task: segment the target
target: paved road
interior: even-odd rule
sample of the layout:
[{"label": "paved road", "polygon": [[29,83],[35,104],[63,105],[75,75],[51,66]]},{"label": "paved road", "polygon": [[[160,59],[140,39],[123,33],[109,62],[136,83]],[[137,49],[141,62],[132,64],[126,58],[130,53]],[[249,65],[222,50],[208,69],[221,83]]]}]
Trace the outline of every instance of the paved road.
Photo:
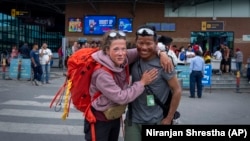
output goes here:
[{"label": "paved road", "polygon": [[[67,120],[61,120],[62,112],[55,112],[53,108],[49,108],[50,103],[54,95],[64,80],[63,71],[58,69],[52,68],[51,79],[52,77],[51,84],[45,84],[41,86],[34,86],[30,81],[24,80],[4,80],[0,79],[0,139],[6,141],[28,140],[33,141],[69,141],[67,140],[76,141],[84,141],[83,126],[83,122],[84,118],[81,113],[74,109],[72,104],[69,116]],[[121,136],[119,141],[123,140]]]},{"label": "paved road", "polygon": [[[66,121],[60,120],[61,112],[55,112],[54,109],[50,109],[49,106],[51,100],[58,88],[63,82],[64,79],[62,70],[52,69],[52,76],[51,84],[46,84],[42,86],[32,86],[30,81],[22,80],[23,81],[13,80],[0,80],[0,139],[6,141],[26,140],[35,141],[66,141],[70,140],[75,141],[84,141],[83,128],[83,118],[81,114],[72,107],[69,117]],[[181,124],[190,124],[194,125],[203,124],[250,124],[250,90],[245,89],[242,93],[236,93],[232,90],[214,91],[205,90],[201,99],[190,99],[188,91],[184,89],[182,96],[181,102],[178,110],[181,112],[181,118],[180,120]],[[121,133],[119,141],[122,141],[122,135]]]}]

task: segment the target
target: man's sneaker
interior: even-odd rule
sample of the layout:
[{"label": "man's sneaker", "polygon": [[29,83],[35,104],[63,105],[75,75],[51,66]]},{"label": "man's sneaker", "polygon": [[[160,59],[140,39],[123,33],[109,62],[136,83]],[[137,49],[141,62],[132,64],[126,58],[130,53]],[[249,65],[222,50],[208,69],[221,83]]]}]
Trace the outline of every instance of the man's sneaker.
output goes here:
[{"label": "man's sneaker", "polygon": [[39,86],[39,82],[38,84],[37,80],[33,80],[33,81],[36,86]]},{"label": "man's sneaker", "polygon": [[46,84],[52,84],[50,82],[46,82]]},{"label": "man's sneaker", "polygon": [[32,85],[35,85],[35,81],[34,80],[30,82],[32,82]]}]

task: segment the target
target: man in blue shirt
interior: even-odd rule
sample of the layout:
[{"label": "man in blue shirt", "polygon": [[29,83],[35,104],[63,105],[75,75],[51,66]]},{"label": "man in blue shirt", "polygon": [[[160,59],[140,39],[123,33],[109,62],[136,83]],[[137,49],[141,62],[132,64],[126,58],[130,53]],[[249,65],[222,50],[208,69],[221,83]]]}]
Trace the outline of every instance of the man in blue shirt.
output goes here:
[{"label": "man in blue shirt", "polygon": [[31,66],[33,70],[33,84],[37,85],[38,87],[39,83],[36,81],[41,81],[41,76],[43,72],[42,71],[41,65],[39,59],[38,44],[36,43],[33,44],[33,48],[30,52],[31,64]]},{"label": "man in blue shirt", "polygon": [[195,51],[195,55],[196,55],[195,57],[191,59],[190,66],[190,73],[191,71],[190,76],[190,98],[195,98],[195,83],[197,86],[197,94],[198,98],[201,98],[202,96],[202,80],[204,73],[205,68],[205,64],[204,60],[201,55],[201,53],[198,49],[198,51]]}]

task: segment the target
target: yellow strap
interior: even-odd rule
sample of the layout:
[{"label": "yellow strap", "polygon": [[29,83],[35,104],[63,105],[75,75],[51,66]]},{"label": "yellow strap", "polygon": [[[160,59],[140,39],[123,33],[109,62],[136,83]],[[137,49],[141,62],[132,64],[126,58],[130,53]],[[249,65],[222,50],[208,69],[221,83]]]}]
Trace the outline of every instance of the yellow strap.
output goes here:
[{"label": "yellow strap", "polygon": [[64,109],[63,114],[61,118],[63,119],[61,120],[66,120],[66,119],[68,116],[69,110],[67,110],[71,107],[69,107],[70,103],[69,105],[70,100],[69,102],[70,96],[70,90],[72,85],[72,81],[70,80],[68,80],[67,83],[67,87],[65,96],[64,105]]}]

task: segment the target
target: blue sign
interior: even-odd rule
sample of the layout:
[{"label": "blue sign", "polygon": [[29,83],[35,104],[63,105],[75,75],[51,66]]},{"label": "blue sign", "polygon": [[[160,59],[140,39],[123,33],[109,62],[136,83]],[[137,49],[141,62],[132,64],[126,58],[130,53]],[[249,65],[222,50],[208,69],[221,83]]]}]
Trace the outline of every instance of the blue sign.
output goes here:
[{"label": "blue sign", "polygon": [[[190,84],[190,70],[189,65],[177,65],[176,70],[177,71],[179,71],[178,78],[182,79],[182,84],[183,88],[189,88]],[[202,82],[203,86],[211,86],[211,79],[212,71],[211,64],[206,64],[205,67],[204,78],[203,76]]]},{"label": "blue sign", "polygon": [[132,27],[133,23],[133,19],[131,18],[119,18],[118,21],[118,30],[120,30],[124,32],[132,32],[133,30],[133,25]]},{"label": "blue sign", "polygon": [[101,35],[108,31],[116,28],[116,16],[114,15],[86,15],[84,18],[84,25],[83,30],[84,28],[84,34],[87,35]]},{"label": "blue sign", "polygon": [[20,79],[30,79],[31,77],[31,60],[29,59],[12,59],[10,64],[9,73],[9,77],[12,79],[17,79],[18,77],[18,64],[20,60],[21,62],[21,66]]},{"label": "blue sign", "polygon": [[211,81],[212,69],[211,64],[207,64],[206,66],[205,64],[205,70],[204,75],[202,81],[203,86],[211,86]]}]

